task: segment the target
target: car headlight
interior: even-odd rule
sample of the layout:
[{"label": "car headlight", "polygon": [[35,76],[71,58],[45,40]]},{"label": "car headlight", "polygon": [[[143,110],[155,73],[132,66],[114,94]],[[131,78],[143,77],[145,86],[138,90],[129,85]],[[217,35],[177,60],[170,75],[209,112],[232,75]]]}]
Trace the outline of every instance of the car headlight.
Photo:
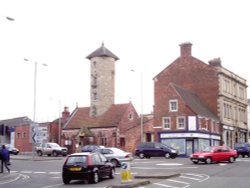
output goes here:
[{"label": "car headlight", "polygon": [[191,154],[190,156],[192,159],[193,155],[193,154]]},{"label": "car headlight", "polygon": [[201,155],[199,155],[198,158],[205,158],[205,156]]},{"label": "car headlight", "polygon": [[175,150],[171,150],[171,153],[176,153],[176,151]]}]

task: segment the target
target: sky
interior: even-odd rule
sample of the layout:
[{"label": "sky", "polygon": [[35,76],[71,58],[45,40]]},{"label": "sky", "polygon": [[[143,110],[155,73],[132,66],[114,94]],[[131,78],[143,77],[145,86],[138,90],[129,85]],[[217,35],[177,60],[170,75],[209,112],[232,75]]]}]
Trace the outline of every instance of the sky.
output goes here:
[{"label": "sky", "polygon": [[[149,113],[153,111],[154,99],[154,85],[153,78],[180,56],[180,44],[186,42],[192,42],[192,55],[206,63],[212,59],[220,57],[222,62],[222,66],[242,77],[248,81],[250,77],[249,71],[250,57],[249,53],[250,35],[250,13],[248,0],[156,0],[0,0],[0,104],[0,120],[10,119],[25,116],[40,122],[51,121],[59,117],[66,105],[71,113],[76,107],[90,107],[90,61],[85,57],[101,46],[102,42],[111,51],[121,59],[116,61],[115,100],[116,104],[132,102],[138,113]],[[34,90],[36,90],[36,106],[34,114]],[[37,62],[36,82],[34,82],[35,68]],[[14,21],[6,20],[5,16],[12,17]],[[24,61],[25,57],[30,61]]]}]

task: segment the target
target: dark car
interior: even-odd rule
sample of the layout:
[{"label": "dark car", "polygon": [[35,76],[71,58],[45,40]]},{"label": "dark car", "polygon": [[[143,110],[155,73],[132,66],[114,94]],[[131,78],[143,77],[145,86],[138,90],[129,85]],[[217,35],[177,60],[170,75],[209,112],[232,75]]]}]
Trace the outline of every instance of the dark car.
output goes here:
[{"label": "dark car", "polygon": [[234,148],[237,152],[238,157],[250,157],[250,143],[236,143],[234,147]]},{"label": "dark car", "polygon": [[233,163],[235,160],[237,156],[237,152],[229,147],[227,146],[210,146],[206,148],[203,151],[194,153],[190,156],[190,160],[195,164],[198,164],[199,162],[203,162],[207,164],[213,163],[214,162],[227,161],[231,163]]},{"label": "dark car", "polygon": [[92,183],[98,183],[100,179],[100,178],[104,178],[109,177],[107,178],[113,179],[115,175],[115,168],[113,164],[106,159],[104,155],[97,153],[84,152],[82,153],[75,153],[68,156],[67,157],[63,166],[62,171],[62,177],[64,184],[69,184],[71,180],[87,180]]},{"label": "dark car", "polygon": [[142,158],[147,157],[145,158],[156,157],[160,157],[171,158],[173,159],[177,157],[178,155],[178,150],[175,149],[162,143],[158,142],[146,142],[138,144],[135,153],[135,155],[142,159]]},{"label": "dark car", "polygon": [[91,152],[95,150],[100,148],[104,148],[104,146],[100,145],[96,145],[92,144],[94,145],[85,145],[82,149],[81,151],[84,152]]},{"label": "dark car", "polygon": [[[10,144],[0,144],[1,146],[4,145],[5,145],[7,149],[8,149],[10,154],[18,155],[19,153],[19,149],[18,149],[14,147]],[[1,149],[1,148],[0,147],[0,149]]]}]

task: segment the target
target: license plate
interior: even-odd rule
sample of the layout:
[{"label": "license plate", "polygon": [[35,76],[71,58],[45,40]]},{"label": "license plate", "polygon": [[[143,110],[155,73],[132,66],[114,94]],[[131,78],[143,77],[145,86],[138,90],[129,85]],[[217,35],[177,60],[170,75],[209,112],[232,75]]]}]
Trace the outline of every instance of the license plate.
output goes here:
[{"label": "license plate", "polygon": [[72,171],[80,171],[82,169],[79,167],[73,167],[68,170]]},{"label": "license plate", "polygon": [[197,162],[199,160],[195,159],[192,159],[192,161]]}]

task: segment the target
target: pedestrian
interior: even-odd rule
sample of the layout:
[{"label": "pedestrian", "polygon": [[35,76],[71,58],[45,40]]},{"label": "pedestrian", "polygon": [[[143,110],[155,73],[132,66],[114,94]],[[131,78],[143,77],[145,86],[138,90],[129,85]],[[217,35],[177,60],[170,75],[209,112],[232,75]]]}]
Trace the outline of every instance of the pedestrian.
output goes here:
[{"label": "pedestrian", "polygon": [[8,150],[5,145],[2,145],[1,154],[1,171],[0,173],[3,173],[4,171],[4,165],[5,167],[8,171],[9,174],[10,172],[10,170],[8,166],[9,164],[10,155]]}]

